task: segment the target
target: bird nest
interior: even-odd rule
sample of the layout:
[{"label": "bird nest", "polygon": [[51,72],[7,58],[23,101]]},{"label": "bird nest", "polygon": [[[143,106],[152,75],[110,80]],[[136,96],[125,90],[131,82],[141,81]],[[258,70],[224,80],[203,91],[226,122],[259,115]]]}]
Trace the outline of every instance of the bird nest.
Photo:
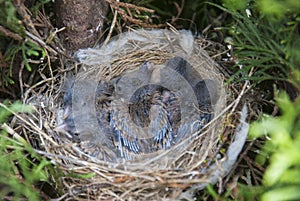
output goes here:
[{"label": "bird nest", "polygon": [[[99,48],[79,50],[76,55],[80,62],[64,64],[70,66],[70,72],[63,71],[44,80],[47,84],[33,86],[25,94],[25,102],[34,106],[36,112],[22,116],[19,123],[38,153],[46,156],[67,174],[59,179],[63,186],[64,195],[60,198],[83,200],[169,200],[193,197],[193,191],[203,189],[208,183],[215,183],[229,172],[245,142],[248,126],[245,122],[246,114],[245,107],[241,112],[235,111],[238,101],[234,101],[224,86],[222,74],[218,71],[218,66],[202,48],[203,42],[194,38],[188,31],[149,30],[138,30],[121,34]],[[138,123],[144,117],[149,120],[148,124],[143,126]],[[142,109],[145,104],[150,106]],[[174,117],[175,112],[179,118]]]}]

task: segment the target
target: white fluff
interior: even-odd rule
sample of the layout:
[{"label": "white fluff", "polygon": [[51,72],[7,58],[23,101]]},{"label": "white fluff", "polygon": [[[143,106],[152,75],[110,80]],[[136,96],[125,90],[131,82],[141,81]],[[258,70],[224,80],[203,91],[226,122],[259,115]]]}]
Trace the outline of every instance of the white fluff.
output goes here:
[{"label": "white fluff", "polygon": [[[122,51],[126,48],[128,48],[127,44],[131,41],[141,42],[148,46],[145,48],[154,47],[159,47],[165,45],[170,45],[170,42],[178,42],[185,54],[190,55],[193,50],[194,38],[191,32],[186,30],[182,30],[177,32],[169,31],[171,30],[159,29],[147,30],[139,29],[141,30],[129,31],[121,34],[115,37],[113,37],[107,45],[104,45],[97,48],[93,48],[81,49],[76,52],[75,56],[81,63],[92,66],[102,64],[109,64],[115,54]],[[144,48],[143,46],[139,48]]]}]

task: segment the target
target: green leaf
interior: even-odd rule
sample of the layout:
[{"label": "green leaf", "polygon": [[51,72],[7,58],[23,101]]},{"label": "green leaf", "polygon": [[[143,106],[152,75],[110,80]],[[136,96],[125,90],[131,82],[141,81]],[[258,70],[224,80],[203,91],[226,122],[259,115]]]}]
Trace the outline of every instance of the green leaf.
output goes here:
[{"label": "green leaf", "polygon": [[0,124],[1,124],[6,121],[8,117],[13,113],[11,112],[31,112],[33,108],[31,106],[22,104],[20,101],[17,101],[12,104],[13,105],[8,106],[8,101],[4,102],[2,106],[0,104]]},{"label": "green leaf", "polygon": [[39,52],[35,50],[31,49],[28,49],[26,53],[28,56],[39,56]]},{"label": "green leaf", "polygon": [[248,0],[223,0],[223,3],[224,7],[225,7],[231,10],[235,11],[240,10],[240,11],[243,10],[241,11],[245,10],[249,2]]},{"label": "green leaf", "polygon": [[292,200],[300,200],[300,196],[299,185],[297,186],[291,185],[293,186],[289,186],[277,188],[273,190],[271,190],[263,194],[261,198],[262,200],[263,201],[275,201]]}]

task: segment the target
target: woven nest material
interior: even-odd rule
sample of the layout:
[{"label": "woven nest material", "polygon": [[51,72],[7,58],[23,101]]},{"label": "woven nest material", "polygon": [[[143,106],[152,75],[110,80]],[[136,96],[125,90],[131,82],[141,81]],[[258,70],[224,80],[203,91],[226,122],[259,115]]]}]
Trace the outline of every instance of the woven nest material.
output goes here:
[{"label": "woven nest material", "polygon": [[[218,89],[208,89],[212,101],[210,111],[212,113],[213,119],[205,124],[204,127],[180,138],[170,147],[144,154],[140,154],[128,161],[121,157],[116,160],[103,160],[82,148],[84,143],[94,142],[97,138],[97,119],[88,119],[75,120],[75,125],[80,129],[79,140],[67,133],[56,131],[63,118],[58,114],[65,109],[62,90],[64,87],[65,77],[63,73],[59,73],[47,81],[48,85],[36,86],[28,91],[25,101],[36,108],[36,112],[23,117],[20,123],[36,148],[37,152],[50,158],[53,163],[61,167],[67,173],[83,174],[94,173],[91,178],[78,178],[66,177],[60,178],[64,185],[63,198],[87,200],[171,200],[184,198],[192,199],[194,191],[202,189],[209,183],[215,183],[229,172],[243,146],[247,134],[248,126],[245,122],[247,112],[245,107],[240,114],[233,107],[232,98],[225,94],[230,94],[223,86],[223,75],[219,72],[217,64],[212,60],[202,48],[203,43],[199,40],[195,40],[189,32],[185,31],[151,30],[152,31],[140,30],[125,33],[111,40],[108,44],[95,49],[87,49],[78,51],[76,55],[80,62],[80,69],[76,72],[76,82],[78,86],[76,93],[82,94],[83,108],[93,108],[95,97],[91,97],[91,102],[87,101],[87,96],[90,91],[95,91],[100,79],[109,82],[126,75],[134,74],[146,61],[158,66],[165,66],[173,58],[184,58],[199,74],[199,80],[213,80]],[[160,76],[158,82],[173,91],[180,91],[183,84],[177,80]],[[131,97],[134,90],[129,89],[133,82],[123,82],[128,96],[122,96],[122,100]],[[237,118],[229,121],[227,117],[229,113]],[[220,148],[226,144],[227,152],[220,152]],[[83,79],[87,85],[79,85]],[[88,90],[82,87],[93,86]],[[189,117],[188,111],[185,117]]]}]

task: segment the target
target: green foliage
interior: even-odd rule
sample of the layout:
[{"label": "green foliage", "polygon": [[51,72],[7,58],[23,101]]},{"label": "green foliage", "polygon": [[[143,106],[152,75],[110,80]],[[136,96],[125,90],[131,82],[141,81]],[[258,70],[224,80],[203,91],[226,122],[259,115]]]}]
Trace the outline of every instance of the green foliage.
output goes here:
[{"label": "green foliage", "polygon": [[249,0],[237,0],[239,1],[233,0],[224,0],[223,3],[223,5],[227,8],[231,8],[229,9],[234,10],[238,11],[237,10],[241,11],[245,10],[249,3]]},{"label": "green foliage", "polygon": [[[28,106],[24,105],[19,101],[15,101],[17,102],[14,102],[14,104],[10,105],[9,110],[7,110],[4,108],[0,108],[0,124],[3,124],[6,120],[7,122],[8,117],[13,114],[11,113],[14,112],[31,112],[32,110],[32,108]],[[8,105],[8,102],[4,102],[4,105]]]},{"label": "green foliage", "polygon": [[276,19],[281,19],[285,18],[285,16],[292,12],[293,13],[299,13],[300,7],[300,1],[290,0],[284,0],[286,1],[278,0],[259,0],[261,1],[257,1],[257,4],[258,8],[261,12],[269,17]]},{"label": "green foliage", "polygon": [[207,194],[209,194],[213,200],[243,200],[250,201],[258,199],[264,201],[300,200],[300,194],[299,190],[300,184],[300,105],[300,96],[293,102],[291,101],[286,93],[282,92],[276,96],[276,103],[280,109],[281,115],[277,117],[273,117],[266,115],[263,116],[261,120],[252,123],[249,131],[251,138],[255,138],[267,135],[270,139],[266,141],[257,158],[257,162],[263,165],[267,166],[266,171],[263,177],[263,181],[262,185],[253,186],[250,184],[245,185],[240,183],[233,189],[229,189],[220,196],[212,186],[208,186],[206,189]]},{"label": "green foliage", "polygon": [[[252,80],[255,85],[267,80],[275,81],[280,80],[286,81],[293,84],[296,89],[300,89],[300,39],[299,35],[300,17],[300,1],[287,0],[285,1],[277,0],[273,1],[269,0],[259,0],[255,1],[243,0],[239,1],[223,0],[223,6],[208,3],[230,14],[228,21],[223,30],[232,43],[234,57],[238,63],[236,66],[241,67],[229,81],[234,80],[238,82],[244,80]],[[276,104],[280,109],[280,115],[276,117],[265,115],[258,121],[251,124],[250,130],[250,134],[252,138],[264,136],[269,136],[256,158],[257,162],[267,168],[263,177],[263,181],[262,185],[254,186],[239,184],[236,190],[240,195],[235,195],[234,199],[241,200],[253,200],[259,196],[262,201],[273,200],[300,200],[300,129],[300,97],[296,98],[293,103],[285,92],[281,92],[275,97]],[[229,198],[227,193],[221,196],[211,192],[212,197],[219,200],[228,200]],[[252,76],[248,76],[251,70],[253,70]],[[213,192],[211,188],[207,191]]]},{"label": "green foliage", "polygon": [[286,93],[281,93],[276,97],[276,102],[281,111],[281,115],[277,117],[266,116],[260,121],[252,124],[250,130],[250,134],[253,138],[268,135],[271,139],[265,142],[264,151],[270,155],[269,165],[264,175],[263,182],[264,186],[268,188],[266,190],[262,195],[262,200],[300,200],[300,194],[299,190],[300,184],[300,108],[300,98],[298,97],[295,102],[291,102]]},{"label": "green foliage", "polygon": [[22,53],[22,57],[25,64],[27,70],[30,71],[32,70],[32,68],[29,63],[28,60],[30,57],[36,57],[41,56],[40,60],[41,59],[44,59],[46,56],[45,51],[41,48],[35,44],[29,41],[24,41],[22,44],[21,49]]},{"label": "green foliage", "polygon": [[[6,62],[10,64],[9,72],[2,71],[2,82],[4,86],[15,83],[11,79],[13,72],[13,68],[17,66],[13,64],[18,53],[21,57],[27,70],[31,72],[33,65],[28,61],[38,59],[44,59],[46,56],[45,49],[44,51],[41,47],[27,39],[26,40],[25,33],[25,28],[18,17],[15,7],[11,0],[8,1],[0,0],[0,25],[25,39],[21,43],[18,41],[12,41],[12,39],[6,36],[1,40],[4,43],[0,45],[0,49],[3,53]],[[32,7],[35,13],[37,10],[42,5],[48,2],[48,0],[41,1],[37,1],[36,5]],[[5,45],[9,46],[2,46]],[[0,34],[1,37],[1,31]]]},{"label": "green foliage", "polygon": [[[207,4],[205,4],[206,0],[195,0],[191,1],[173,0],[166,1],[148,0],[126,0],[125,2],[131,3],[136,5],[146,7],[154,10],[155,11],[154,15],[148,17],[154,22],[158,24],[161,23],[165,24],[166,22],[170,23],[177,28],[184,29],[189,29],[196,32],[205,28],[210,22],[211,18],[216,17],[215,9],[208,10]],[[211,2],[218,2],[218,0],[211,0]]]},{"label": "green foliage", "polygon": [[36,4],[32,6],[32,9],[31,9],[34,14],[35,17],[37,14],[37,13],[42,6],[50,2],[52,0],[39,0],[34,3]]},{"label": "green foliage", "polygon": [[[45,158],[43,158],[36,154],[32,147],[24,140],[20,139],[16,140],[17,139],[11,137],[2,129],[0,136],[0,182],[0,197],[3,198],[9,194],[13,195],[13,200],[19,200],[22,198],[26,198],[26,200],[30,200],[37,201],[41,200],[39,194],[39,191],[33,186],[39,181],[47,181],[49,177],[49,173],[55,176],[53,168],[49,161]],[[3,124],[11,114],[13,112],[30,112],[32,107],[25,106],[19,102],[16,102],[9,106],[5,106],[8,104],[1,104],[0,111],[0,122],[3,126]]]},{"label": "green foliage", "polygon": [[40,47],[34,43],[31,42],[27,40],[25,40],[20,44],[14,44],[6,48],[5,57],[5,61],[9,62],[10,66],[9,73],[8,75],[2,74],[3,79],[3,83],[6,87],[8,84],[12,84],[14,83],[12,79],[10,79],[12,76],[14,64],[15,59],[16,55],[20,53],[22,56],[23,61],[25,66],[28,71],[32,71],[32,66],[30,65],[29,60],[35,58],[44,59],[46,56],[46,52]]},{"label": "green foliage", "polygon": [[226,201],[230,201],[232,200],[237,201],[242,200],[247,201],[251,201],[256,200],[257,197],[263,192],[263,188],[258,186],[253,186],[241,184],[238,183],[236,187],[232,189],[228,188],[226,190],[222,195],[219,195],[213,187],[214,186],[208,185],[206,188],[206,193],[211,197],[204,199],[202,198],[207,197],[209,197],[206,195],[202,196],[200,200],[211,200]]},{"label": "green foliage", "polygon": [[0,25],[1,25],[22,36],[26,35],[25,34],[25,28],[20,22],[20,18],[19,20],[16,14],[16,10],[12,2],[12,0],[0,0]]},{"label": "green foliage", "polygon": [[231,191],[229,190],[222,195],[222,196],[218,194],[215,190],[212,185],[208,185],[206,188],[208,195],[209,195],[214,199],[212,200],[225,201],[230,200],[230,193]]},{"label": "green foliage", "polygon": [[[298,73],[300,62],[300,42],[298,30],[300,24],[298,13],[300,10],[295,13],[291,13],[284,18],[277,21],[275,21],[264,15],[255,1],[250,4],[248,0],[240,1],[240,4],[235,4],[228,0],[224,0],[224,4],[227,8],[214,4],[213,5],[232,15],[232,22],[223,30],[227,30],[233,40],[232,44],[234,48],[234,55],[238,61],[238,65],[243,67],[228,81],[231,81],[239,75],[244,75],[235,81],[248,80],[253,80],[255,84],[267,80],[284,80],[296,85],[294,76]],[[253,67],[254,71],[253,76],[247,76]],[[251,12],[251,16],[247,15],[246,9]]]}]

